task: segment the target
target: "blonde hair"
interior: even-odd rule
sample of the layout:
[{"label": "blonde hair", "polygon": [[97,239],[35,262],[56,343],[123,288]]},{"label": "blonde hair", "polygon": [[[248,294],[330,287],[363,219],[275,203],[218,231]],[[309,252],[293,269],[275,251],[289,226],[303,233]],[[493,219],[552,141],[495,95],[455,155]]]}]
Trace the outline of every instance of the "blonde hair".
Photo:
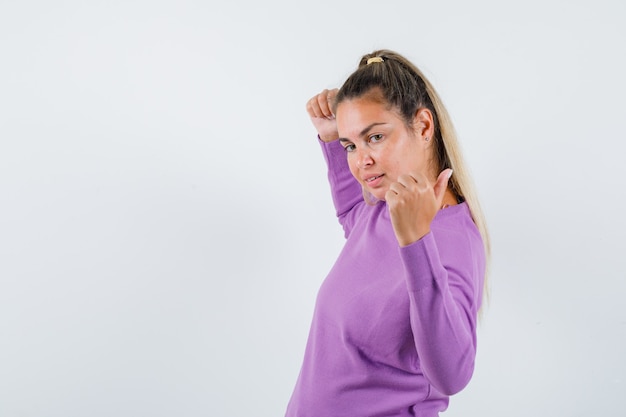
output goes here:
[{"label": "blonde hair", "polygon": [[466,202],[483,241],[486,261],[486,267],[483,294],[489,299],[488,275],[491,253],[490,239],[484,214],[479,201],[476,189],[464,160],[453,123],[440,97],[432,85],[419,69],[402,55],[389,50],[377,50],[362,57],[356,70],[345,82],[339,90],[335,99],[334,108],[344,100],[360,97],[377,89],[382,93],[383,100],[391,107],[398,108],[407,126],[412,126],[415,113],[421,108],[428,108],[433,115],[434,127],[433,143],[435,163],[439,172],[450,167],[454,171],[448,184],[456,196]]}]

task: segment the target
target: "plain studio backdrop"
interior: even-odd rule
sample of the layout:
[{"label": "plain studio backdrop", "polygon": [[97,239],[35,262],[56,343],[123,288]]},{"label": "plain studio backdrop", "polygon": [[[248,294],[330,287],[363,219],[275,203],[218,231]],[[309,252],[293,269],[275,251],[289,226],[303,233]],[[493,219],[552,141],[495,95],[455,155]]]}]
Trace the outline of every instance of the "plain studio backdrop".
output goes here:
[{"label": "plain studio backdrop", "polygon": [[282,416],[299,372],[317,290],[344,243],[328,191],[325,166],[304,103],[321,89],[339,86],[356,67],[361,55],[378,48],[396,49],[420,66],[435,85],[451,112],[485,209],[493,241],[491,298],[480,326],[476,373],[466,389],[452,398],[446,416],[613,416],[626,414],[626,353],[624,176],[626,69],[626,7],[622,1],[441,1],[208,2],[204,1],[1,1],[0,8],[0,417],[200,416]]}]

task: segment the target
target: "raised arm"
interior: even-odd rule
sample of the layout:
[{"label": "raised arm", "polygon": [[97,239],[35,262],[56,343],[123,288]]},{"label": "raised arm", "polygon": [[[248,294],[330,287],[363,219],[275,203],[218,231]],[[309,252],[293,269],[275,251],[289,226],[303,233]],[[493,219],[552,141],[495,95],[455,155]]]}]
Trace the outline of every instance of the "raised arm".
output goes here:
[{"label": "raised arm", "polygon": [[476,329],[477,315],[481,300],[485,268],[485,260],[482,241],[465,205],[446,210],[454,211],[467,210],[467,216],[455,216],[440,227],[434,222],[431,231],[420,240],[400,249],[406,273],[407,287],[409,292],[411,325],[415,343],[423,373],[435,388],[446,395],[453,395],[465,387],[473,374],[476,351]]},{"label": "raised arm", "polygon": [[469,381],[473,372],[476,352],[476,320],[482,294],[485,266],[485,259],[482,240],[466,203],[441,210],[444,201],[450,201],[451,192],[448,188],[448,181],[453,171],[447,169],[442,171],[434,184],[421,174],[400,175],[397,182],[391,185],[386,197],[395,234],[398,241],[404,266],[411,304],[410,317],[416,348],[424,374],[434,387],[446,395],[454,394],[461,390]]},{"label": "raised arm", "polygon": [[322,149],[328,168],[328,177],[338,220],[343,227],[346,237],[352,228],[355,213],[354,209],[359,203],[363,203],[362,191],[360,186],[351,174],[348,166],[345,152],[338,140],[338,135],[335,117],[332,111],[332,103],[338,90],[334,89],[330,90],[325,90],[311,98],[307,103],[306,108],[310,118],[318,133],[318,137],[321,143]]}]

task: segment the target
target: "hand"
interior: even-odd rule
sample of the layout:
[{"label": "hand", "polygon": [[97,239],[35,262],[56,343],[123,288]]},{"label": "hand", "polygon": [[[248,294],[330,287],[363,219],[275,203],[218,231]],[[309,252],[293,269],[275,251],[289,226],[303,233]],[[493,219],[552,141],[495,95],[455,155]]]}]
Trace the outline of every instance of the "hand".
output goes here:
[{"label": "hand", "polygon": [[440,173],[434,186],[423,174],[401,175],[396,182],[391,185],[385,196],[395,234],[400,246],[406,246],[420,239],[430,231],[430,224],[441,207],[447,188],[449,179],[452,173],[452,169],[446,169]]},{"label": "hand", "polygon": [[329,90],[325,89],[323,91],[313,97],[307,102],[306,107],[309,116],[319,135],[321,140],[325,142],[331,142],[338,139],[337,127],[335,117],[331,109],[334,98],[336,96],[338,89]]}]

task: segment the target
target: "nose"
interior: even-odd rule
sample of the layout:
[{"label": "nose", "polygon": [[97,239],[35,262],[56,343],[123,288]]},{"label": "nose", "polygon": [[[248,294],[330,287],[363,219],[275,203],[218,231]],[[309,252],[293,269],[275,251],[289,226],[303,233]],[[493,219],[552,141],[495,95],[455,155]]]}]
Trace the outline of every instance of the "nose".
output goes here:
[{"label": "nose", "polygon": [[368,147],[363,147],[365,148],[358,149],[357,152],[357,157],[356,159],[357,167],[361,169],[364,168],[368,167],[373,164],[373,160],[370,153]]}]

